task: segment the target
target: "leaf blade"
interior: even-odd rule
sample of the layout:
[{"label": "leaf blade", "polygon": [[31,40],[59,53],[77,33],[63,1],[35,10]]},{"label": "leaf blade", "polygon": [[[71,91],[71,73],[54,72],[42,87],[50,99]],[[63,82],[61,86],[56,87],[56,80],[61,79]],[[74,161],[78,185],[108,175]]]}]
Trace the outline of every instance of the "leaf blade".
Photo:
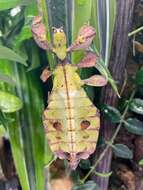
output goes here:
[{"label": "leaf blade", "polygon": [[131,150],[125,145],[121,144],[116,144],[112,146],[113,150],[113,151],[117,157],[123,158],[126,159],[132,159],[133,158],[133,154]]},{"label": "leaf blade", "polygon": [[17,97],[14,95],[7,92],[1,91],[0,92],[0,106],[1,110],[5,113],[10,113],[15,112],[21,109],[23,105],[22,101]]},{"label": "leaf blade", "polygon": [[124,123],[124,127],[130,132],[137,135],[143,135],[143,123],[139,120],[135,118],[128,118]]},{"label": "leaf blade", "polygon": [[138,114],[143,115],[143,100],[138,98],[134,98],[136,99],[133,99],[129,106],[129,109],[134,112]]},{"label": "leaf blade", "polygon": [[13,78],[5,74],[1,73],[0,74],[0,82],[5,82],[11,85],[15,86],[16,84],[16,82],[12,79]]},{"label": "leaf blade", "polygon": [[25,6],[33,2],[35,1],[33,0],[32,1],[26,0],[5,0],[7,1],[3,0],[0,0],[0,11],[5,10],[16,7],[17,6]]},{"label": "leaf blade", "polygon": [[26,60],[20,56],[20,55],[16,53],[12,50],[11,49],[4,46],[0,45],[0,59],[4,59],[12,61],[18,62],[26,66],[27,66]]}]

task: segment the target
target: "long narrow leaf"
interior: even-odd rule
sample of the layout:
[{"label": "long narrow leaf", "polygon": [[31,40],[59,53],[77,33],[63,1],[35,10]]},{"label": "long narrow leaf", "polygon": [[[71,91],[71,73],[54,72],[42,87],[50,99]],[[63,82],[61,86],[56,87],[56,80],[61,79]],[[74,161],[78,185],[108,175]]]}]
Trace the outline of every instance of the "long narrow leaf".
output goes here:
[{"label": "long narrow leaf", "polygon": [[96,47],[101,54],[103,59],[106,66],[108,66],[109,59],[110,57],[112,41],[116,15],[116,0],[94,0],[93,3],[92,15],[91,22],[95,27],[97,31],[97,39],[95,39],[95,43]]},{"label": "long narrow leaf", "polygon": [[[45,22],[45,24],[47,32],[47,38],[50,43],[52,42],[52,40],[50,31],[50,27],[52,23],[49,22],[48,6],[48,1],[44,0],[41,0],[41,6],[43,13],[43,19]],[[55,68],[56,64],[55,60],[54,55],[50,53],[47,51],[47,55],[50,68],[52,70]]]},{"label": "long narrow leaf", "polygon": [[[10,124],[9,123],[8,132],[10,141],[12,149],[12,151],[16,168],[22,188],[22,190],[30,190],[29,182],[28,177],[28,172],[26,166],[24,153],[23,146],[21,141],[22,135],[21,137],[20,127],[21,127],[18,120],[17,119],[16,115],[15,117],[15,121]],[[14,119],[14,114],[13,117]]]},{"label": "long narrow leaf", "polygon": [[96,35],[94,40],[94,44],[95,44],[98,51],[101,52],[101,40],[99,30],[100,30],[98,24],[98,10],[97,12],[98,5],[96,0],[92,1],[92,9],[90,22],[92,26],[96,29]]},{"label": "long narrow leaf", "polygon": [[5,82],[11,85],[15,86],[16,84],[14,80],[12,79],[14,78],[9,77],[9,76],[2,73],[0,73],[0,82]]},{"label": "long narrow leaf", "polygon": [[[13,114],[12,117],[15,120],[6,125],[8,130],[9,138],[11,145],[13,155],[16,168],[19,178],[21,185],[23,190],[29,190],[30,188],[28,179],[28,175],[26,166],[24,152],[23,147],[23,143],[21,137],[20,127],[20,123],[19,123],[17,115]],[[0,61],[0,72],[1,72],[9,76],[13,77],[13,64],[7,61]],[[12,93],[14,93],[14,89],[13,86],[8,87],[10,86],[9,85],[5,83],[6,84],[0,84],[0,89],[3,90],[7,90]]]},{"label": "long narrow leaf", "polygon": [[22,57],[9,48],[5,47],[6,46],[1,46],[0,44],[0,59],[5,59],[18,62],[25,65],[26,67],[27,65],[26,60]]},{"label": "long narrow leaf", "polygon": [[16,7],[17,6],[24,6],[29,4],[33,2],[34,2],[34,0],[28,1],[30,0],[0,0],[0,11],[3,10],[4,10]]},{"label": "long narrow leaf", "polygon": [[110,58],[111,48],[113,36],[114,27],[115,23],[116,15],[116,0],[106,0],[106,10],[107,14],[106,19],[107,19],[106,32],[106,46],[105,61],[105,65],[108,66],[109,58]]},{"label": "long narrow leaf", "polygon": [[[76,39],[78,32],[82,25],[83,26],[84,24],[88,24],[90,22],[92,6],[92,0],[73,0],[73,4],[72,19],[72,42]],[[83,55],[80,51],[79,53],[75,52],[77,53],[72,53],[72,63],[74,64],[78,63],[81,58]]]}]

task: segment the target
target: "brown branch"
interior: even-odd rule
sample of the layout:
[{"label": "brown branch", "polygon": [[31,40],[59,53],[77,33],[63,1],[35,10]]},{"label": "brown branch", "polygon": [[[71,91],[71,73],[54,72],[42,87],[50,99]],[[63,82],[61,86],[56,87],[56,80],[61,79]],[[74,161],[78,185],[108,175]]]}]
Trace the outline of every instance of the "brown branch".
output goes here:
[{"label": "brown branch", "polygon": [[[132,20],[135,2],[135,0],[127,0],[125,1],[121,0],[117,0],[117,16],[114,34],[113,37],[112,51],[110,61],[109,68],[111,72],[113,77],[118,83],[120,87],[122,86],[124,79],[125,66],[127,58],[129,41],[128,34],[130,30],[132,24]],[[110,86],[107,86],[103,89],[102,93],[101,102],[116,107],[116,106],[118,102],[118,98],[111,88]],[[112,157],[112,150],[113,149],[109,148],[104,157],[97,167],[96,170],[101,173],[108,173],[110,170],[111,161]],[[111,140],[112,133],[114,126],[111,122],[103,120],[102,118],[101,133],[103,138],[107,140]],[[107,190],[108,188],[109,178],[102,178],[98,176],[93,176],[92,179],[96,181],[96,182],[102,190]],[[99,149],[99,152],[102,152],[102,149]]]}]

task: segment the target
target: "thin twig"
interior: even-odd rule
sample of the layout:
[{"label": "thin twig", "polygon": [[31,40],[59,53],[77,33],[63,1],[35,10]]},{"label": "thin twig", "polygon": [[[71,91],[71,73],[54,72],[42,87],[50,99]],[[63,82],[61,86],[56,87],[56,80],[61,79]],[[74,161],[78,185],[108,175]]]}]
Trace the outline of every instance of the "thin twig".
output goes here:
[{"label": "thin twig", "polygon": [[[99,157],[96,161],[94,165],[93,165],[91,169],[81,181],[81,183],[85,183],[85,182],[90,175],[90,174],[94,172],[95,169],[100,162],[104,157],[106,153],[114,142],[116,137],[117,137],[118,134],[121,128],[123,122],[128,111],[129,107],[129,103],[128,103],[121,117],[120,123],[118,125],[115,132],[112,137],[110,141],[111,142],[107,144],[105,149],[103,151]],[[134,89],[130,97],[129,102],[132,100],[135,94],[135,90]]]},{"label": "thin twig", "polygon": [[128,36],[129,37],[141,31],[142,29],[143,31],[143,26],[129,33]]}]

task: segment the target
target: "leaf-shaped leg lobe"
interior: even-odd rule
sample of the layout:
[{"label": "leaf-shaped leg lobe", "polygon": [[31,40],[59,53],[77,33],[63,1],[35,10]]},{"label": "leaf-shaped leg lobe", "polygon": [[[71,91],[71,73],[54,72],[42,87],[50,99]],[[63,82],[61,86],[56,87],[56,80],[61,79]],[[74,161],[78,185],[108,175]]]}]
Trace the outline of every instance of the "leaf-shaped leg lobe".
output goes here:
[{"label": "leaf-shaped leg lobe", "polygon": [[83,50],[88,48],[91,44],[94,38],[96,33],[94,28],[93,27],[88,25],[85,25],[81,27],[77,38],[68,49],[67,51],[73,51],[80,50],[84,49]]},{"label": "leaf-shaped leg lobe", "polygon": [[85,68],[94,67],[96,63],[97,59],[97,57],[95,53],[91,52],[87,52],[85,56],[77,65],[77,67],[81,68]]},{"label": "leaf-shaped leg lobe", "polygon": [[40,77],[40,79],[44,82],[46,82],[48,79],[52,74],[52,73],[49,69],[45,68],[47,69],[44,69]]},{"label": "leaf-shaped leg lobe", "polygon": [[105,86],[106,85],[108,81],[107,80],[104,76],[98,75],[94,75],[90,77],[90,78],[82,80],[84,84],[91,86],[98,86],[96,87]]},{"label": "leaf-shaped leg lobe", "polygon": [[49,51],[53,49],[51,47],[47,40],[46,34],[46,30],[45,26],[42,21],[42,17],[40,16],[35,16],[33,20],[31,29],[32,31],[33,37],[35,41],[39,47],[45,50],[49,50]]}]

